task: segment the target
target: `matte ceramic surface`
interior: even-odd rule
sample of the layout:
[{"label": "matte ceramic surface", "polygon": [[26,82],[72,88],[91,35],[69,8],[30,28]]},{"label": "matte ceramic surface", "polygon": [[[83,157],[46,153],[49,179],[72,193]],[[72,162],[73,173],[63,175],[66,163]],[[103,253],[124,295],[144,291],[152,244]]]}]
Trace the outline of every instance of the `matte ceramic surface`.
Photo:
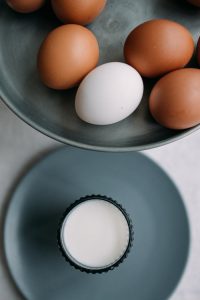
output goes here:
[{"label": "matte ceramic surface", "polygon": [[[59,92],[48,89],[39,80],[36,68],[36,59],[38,50],[42,41],[48,32],[60,24],[52,14],[50,9],[44,9],[34,14],[24,15],[15,13],[5,5],[4,1],[0,0],[0,96],[14,112],[30,125],[49,136],[62,142],[80,147],[98,150],[117,151],[139,150],[159,146],[184,136],[196,130],[200,126],[184,131],[173,131],[164,128],[155,123],[148,111],[148,97],[154,81],[145,81],[145,94],[141,104],[135,113],[125,120],[116,124],[104,127],[99,127],[87,124],[78,119],[75,112],[74,105],[75,89],[68,91]],[[116,0],[109,0],[106,8],[102,14],[89,28],[94,32],[98,39],[101,51],[100,63],[115,61],[123,61],[123,44],[129,32],[137,25],[149,19],[156,18],[168,18],[179,22],[189,28],[197,41],[200,31],[200,10],[188,4],[185,4],[186,0],[126,0],[122,1]]]},{"label": "matte ceramic surface", "polygon": [[[184,206],[179,193],[170,179],[157,165],[143,155],[135,153],[119,154],[113,154],[87,151],[69,148],[64,148],[48,156],[34,167],[22,180],[16,189],[9,207],[5,224],[4,240],[5,244],[5,252],[10,271],[18,287],[28,300],[91,300],[122,300],[162,300],[167,299],[176,286],[184,269],[188,254],[189,242],[189,226]],[[61,255],[56,242],[57,229],[58,223],[63,212],[72,202],[87,194],[100,194],[112,197],[122,204],[133,220],[135,236],[133,246],[127,258],[118,268],[105,274],[91,275],[80,272],[69,265]]]}]

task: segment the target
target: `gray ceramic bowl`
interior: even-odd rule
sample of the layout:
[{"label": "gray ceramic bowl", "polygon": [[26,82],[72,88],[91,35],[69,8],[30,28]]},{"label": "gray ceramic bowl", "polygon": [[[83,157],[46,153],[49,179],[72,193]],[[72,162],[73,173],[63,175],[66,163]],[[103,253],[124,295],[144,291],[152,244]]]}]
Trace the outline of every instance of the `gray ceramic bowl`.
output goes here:
[{"label": "gray ceramic bowl", "polygon": [[[136,112],[125,120],[114,125],[99,127],[83,123],[75,114],[74,105],[75,90],[59,92],[48,89],[39,80],[36,68],[36,59],[38,50],[42,41],[48,32],[60,24],[52,14],[51,10],[47,7],[33,14],[23,15],[15,13],[5,5],[4,1],[0,0],[0,95],[4,102],[20,117],[26,122],[43,133],[61,142],[72,145],[95,150],[116,151],[141,150],[158,146],[178,139],[196,130],[200,126],[184,131],[175,131],[166,129],[155,123],[148,111],[148,96],[154,82],[150,81],[145,82],[145,94],[141,104]],[[112,61],[123,61],[123,46],[125,39],[132,28],[148,19],[157,18],[166,18],[178,21],[190,29],[196,41],[200,32],[200,10],[185,3],[185,0],[126,0],[122,1],[116,0],[109,0],[106,8],[100,17],[88,27],[95,33],[99,41],[101,52],[100,63]]]}]

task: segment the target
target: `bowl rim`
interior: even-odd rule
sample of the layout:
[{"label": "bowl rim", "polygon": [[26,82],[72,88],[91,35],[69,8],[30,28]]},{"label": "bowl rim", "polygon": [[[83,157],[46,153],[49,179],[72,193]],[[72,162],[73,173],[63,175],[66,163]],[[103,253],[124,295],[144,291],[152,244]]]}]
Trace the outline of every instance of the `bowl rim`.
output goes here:
[{"label": "bowl rim", "polygon": [[72,140],[72,139],[62,137],[38,124],[18,109],[2,91],[2,86],[0,86],[0,98],[11,111],[23,121],[30,126],[36,130],[50,138],[54,139],[58,142],[76,147],[87,150],[107,152],[121,152],[140,151],[147,150],[163,146],[179,140],[195,132],[200,128],[200,124],[194,127],[187,129],[183,131],[177,132],[177,134],[172,137],[167,138],[157,142],[153,142],[148,144],[143,144],[136,146],[123,146],[119,147],[109,146],[99,146],[85,143]]}]

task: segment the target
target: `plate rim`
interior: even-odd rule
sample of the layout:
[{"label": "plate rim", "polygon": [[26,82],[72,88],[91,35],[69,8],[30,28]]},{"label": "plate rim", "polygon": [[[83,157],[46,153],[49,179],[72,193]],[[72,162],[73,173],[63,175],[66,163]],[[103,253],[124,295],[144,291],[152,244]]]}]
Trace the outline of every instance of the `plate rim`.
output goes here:
[{"label": "plate rim", "polygon": [[[14,286],[16,290],[25,300],[29,300],[29,299],[22,289],[16,280],[9,261],[6,250],[6,238],[7,216],[9,211],[14,197],[18,189],[23,183],[27,176],[31,174],[33,170],[39,166],[43,162],[49,159],[50,155],[54,155],[60,151],[67,150],[68,148],[74,149],[70,145],[69,147],[63,146],[59,146],[55,149],[50,149],[49,152],[32,164],[25,173],[22,174],[17,181],[14,182],[14,186],[9,195],[8,200],[5,211],[3,216],[2,227],[2,243],[3,241],[2,249],[2,253],[5,261],[5,265],[9,276],[9,280]],[[133,152],[132,155],[136,154],[146,159],[153,165],[160,170],[163,174],[170,182],[173,186],[176,191],[177,195],[180,197],[182,205],[184,210],[187,223],[188,231],[188,237],[187,252],[185,260],[183,266],[182,272],[176,283],[166,299],[167,300],[171,298],[176,292],[188,266],[189,260],[191,256],[192,248],[192,236],[191,231],[190,220],[186,206],[185,202],[185,198],[176,183],[163,167],[159,164],[153,159],[147,155],[137,152]],[[80,151],[87,151],[84,149],[80,149]],[[112,154],[108,152],[104,154]],[[122,153],[115,153],[120,155]]]}]

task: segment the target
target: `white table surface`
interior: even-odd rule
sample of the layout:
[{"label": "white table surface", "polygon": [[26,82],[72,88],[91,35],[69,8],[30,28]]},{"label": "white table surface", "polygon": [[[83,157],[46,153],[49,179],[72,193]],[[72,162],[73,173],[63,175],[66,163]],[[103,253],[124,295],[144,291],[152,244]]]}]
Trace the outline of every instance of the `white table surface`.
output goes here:
[{"label": "white table surface", "polygon": [[[187,208],[191,227],[192,243],[189,261],[184,275],[178,287],[170,300],[200,300],[200,131],[190,136],[179,141],[163,147],[143,152],[151,157],[163,167],[174,180],[182,194]],[[37,132],[19,119],[0,101],[0,222],[1,228],[0,249],[0,300],[21,300],[23,299],[17,291],[10,280],[5,264],[2,252],[2,222],[8,197],[9,191],[21,173],[25,171],[26,167],[36,159],[49,150],[60,145],[60,144]]]}]

